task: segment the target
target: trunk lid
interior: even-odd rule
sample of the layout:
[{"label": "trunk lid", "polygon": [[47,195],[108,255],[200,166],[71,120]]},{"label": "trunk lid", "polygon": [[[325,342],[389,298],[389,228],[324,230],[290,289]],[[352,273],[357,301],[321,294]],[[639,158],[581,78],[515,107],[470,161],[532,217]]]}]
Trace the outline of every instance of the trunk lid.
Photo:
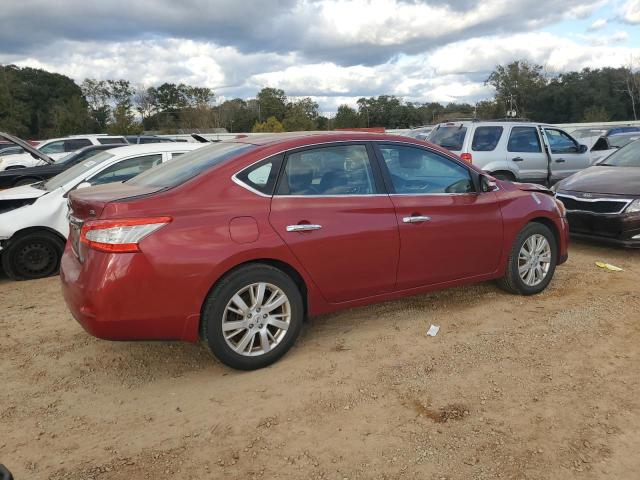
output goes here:
[{"label": "trunk lid", "polygon": [[112,202],[151,194],[161,190],[161,187],[148,187],[118,183],[86,188],[82,188],[71,192],[69,196],[69,215],[80,221],[100,218],[101,215],[106,205]]}]

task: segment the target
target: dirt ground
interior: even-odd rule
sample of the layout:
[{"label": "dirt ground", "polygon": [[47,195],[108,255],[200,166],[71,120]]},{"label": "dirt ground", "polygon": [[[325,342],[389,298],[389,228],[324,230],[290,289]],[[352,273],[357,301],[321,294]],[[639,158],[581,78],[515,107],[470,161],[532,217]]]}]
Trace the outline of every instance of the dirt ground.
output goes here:
[{"label": "dirt ground", "polygon": [[[559,268],[550,287],[540,296],[524,298],[503,293],[491,282],[343,312],[309,320],[296,346],[279,363],[258,372],[236,372],[221,365],[200,345],[173,343],[113,343],[92,338],[71,318],[60,295],[58,278],[16,283],[0,278],[0,462],[12,469],[17,480],[36,479],[239,478],[328,479],[638,479],[640,456],[640,253],[574,242],[568,263]],[[595,260],[607,261],[626,269],[615,274],[595,267]],[[431,323],[442,326],[437,337],[425,336]]]}]

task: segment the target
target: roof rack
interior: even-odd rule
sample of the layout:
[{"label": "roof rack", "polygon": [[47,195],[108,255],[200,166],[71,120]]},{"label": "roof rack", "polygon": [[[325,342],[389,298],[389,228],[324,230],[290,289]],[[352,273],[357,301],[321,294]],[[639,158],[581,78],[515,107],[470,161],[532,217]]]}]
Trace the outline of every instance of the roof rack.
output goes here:
[{"label": "roof rack", "polygon": [[483,120],[481,121],[496,122],[532,122],[532,120],[527,118],[521,117],[523,118],[517,117],[505,117],[503,118],[491,119]]}]

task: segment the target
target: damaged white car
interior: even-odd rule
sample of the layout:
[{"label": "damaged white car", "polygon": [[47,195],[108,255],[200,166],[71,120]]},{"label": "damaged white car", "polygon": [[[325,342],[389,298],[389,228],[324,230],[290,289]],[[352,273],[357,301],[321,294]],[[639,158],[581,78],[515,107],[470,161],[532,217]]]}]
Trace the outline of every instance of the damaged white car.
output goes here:
[{"label": "damaged white car", "polygon": [[200,143],[160,143],[127,146],[101,152],[46,181],[0,191],[0,260],[7,277],[17,280],[41,278],[58,272],[60,259],[69,230],[67,216],[68,211],[67,200],[68,193],[74,189],[109,183],[125,181],[159,164],[205,145]]}]

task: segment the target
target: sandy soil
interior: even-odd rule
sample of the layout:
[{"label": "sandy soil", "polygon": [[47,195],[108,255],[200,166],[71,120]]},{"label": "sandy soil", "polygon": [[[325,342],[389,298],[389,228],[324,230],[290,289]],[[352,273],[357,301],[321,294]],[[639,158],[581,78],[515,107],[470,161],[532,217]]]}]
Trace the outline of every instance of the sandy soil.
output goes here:
[{"label": "sandy soil", "polygon": [[[535,298],[524,298],[503,293],[491,282],[315,318],[308,322],[295,348],[277,364],[261,371],[242,373],[223,367],[200,345],[173,343],[113,343],[90,338],[68,314],[60,294],[58,278],[16,283],[0,278],[0,461],[13,470],[17,479],[112,479],[161,478],[406,479],[637,479],[640,466],[640,253],[574,243],[569,263],[559,268],[549,290]],[[616,274],[595,267],[595,260],[609,261],[626,269]],[[442,325],[436,338],[425,336],[431,323]]]}]

